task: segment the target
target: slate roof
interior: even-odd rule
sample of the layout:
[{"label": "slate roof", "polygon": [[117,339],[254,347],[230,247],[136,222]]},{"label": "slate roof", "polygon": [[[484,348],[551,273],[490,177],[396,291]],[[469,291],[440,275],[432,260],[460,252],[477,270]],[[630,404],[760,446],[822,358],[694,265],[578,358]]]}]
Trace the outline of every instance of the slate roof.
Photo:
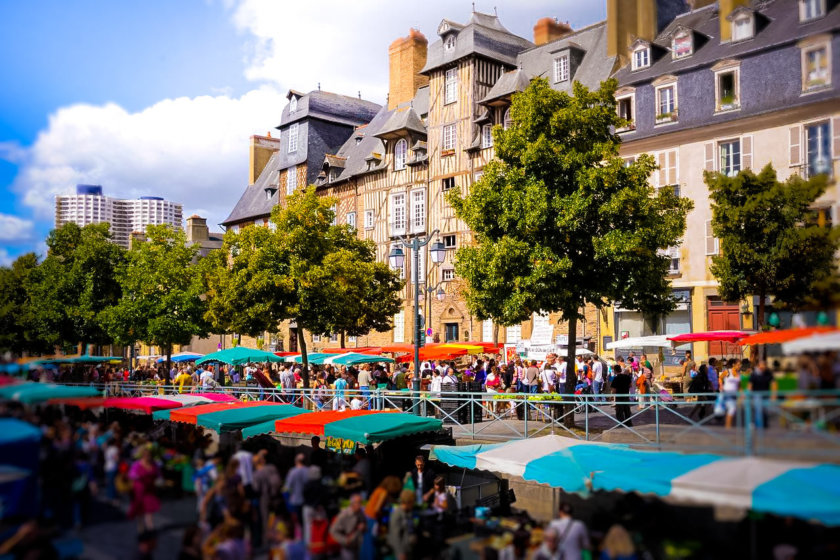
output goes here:
[{"label": "slate roof", "polygon": [[456,46],[450,51],[444,50],[444,41],[440,39],[429,45],[427,52],[427,61],[420,73],[429,73],[433,70],[447,65],[470,55],[480,55],[490,59],[499,61],[510,66],[515,66],[517,55],[523,50],[535,46],[531,42],[512,33],[503,27],[496,16],[473,12],[469,23],[460,30],[454,29],[443,34],[456,33]]},{"label": "slate roof", "polygon": [[631,72],[629,63],[615,74],[620,85],[632,85],[651,81],[662,75],[672,74],[676,75],[689,70],[712,65],[721,60],[741,57],[794,42],[805,37],[836,30],[840,23],[840,5],[835,4],[824,17],[805,23],[799,23],[799,11],[792,2],[781,0],[753,1],[751,7],[765,18],[765,27],[759,29],[754,37],[744,41],[720,43],[719,14],[714,4],[687,13],[677,17],[657,36],[653,43],[670,50],[670,37],[678,26],[685,26],[711,38],[706,43],[699,46],[691,56],[675,60],[668,54],[653,62],[649,68]]},{"label": "slate roof", "polygon": [[314,90],[300,97],[297,102],[297,109],[290,116],[288,103],[283,109],[280,124],[275,128],[284,128],[294,122],[307,118],[315,118],[331,122],[356,126],[370,121],[381,108],[380,104],[357,98],[320,90]]},{"label": "slate roof", "polygon": [[530,77],[520,69],[517,69],[512,71],[503,73],[488,93],[479,103],[487,103],[511,95],[511,94],[523,91],[527,88],[530,82]]},{"label": "slate roof", "polygon": [[269,187],[278,188],[278,173],[281,168],[282,159],[280,152],[275,152],[271,157],[255,183],[248,186],[227,218],[221,224],[226,227],[244,220],[253,219],[270,215],[272,208],[279,202],[279,196],[276,190],[270,199],[266,198],[265,189]]},{"label": "slate roof", "polygon": [[376,131],[375,135],[382,138],[404,131],[413,132],[426,135],[426,128],[417,112],[410,105],[405,107],[399,107],[392,111],[387,122],[380,129]]},{"label": "slate roof", "polygon": [[[524,74],[530,77],[547,77],[552,88],[571,93],[573,81],[578,81],[583,85],[591,89],[599,88],[601,82],[609,77],[614,72],[617,57],[607,57],[607,25],[605,21],[576,30],[568,36],[522,52],[518,58],[518,63]],[[553,61],[560,52],[567,49],[582,51],[583,56],[578,65],[574,68],[569,80],[555,83],[553,79]]]}]

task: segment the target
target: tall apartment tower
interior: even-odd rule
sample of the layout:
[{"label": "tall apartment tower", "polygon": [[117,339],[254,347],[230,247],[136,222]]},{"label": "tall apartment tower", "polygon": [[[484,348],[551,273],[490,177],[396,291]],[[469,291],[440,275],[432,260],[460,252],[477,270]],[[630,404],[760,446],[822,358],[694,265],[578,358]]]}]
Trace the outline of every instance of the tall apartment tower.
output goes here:
[{"label": "tall apartment tower", "polygon": [[182,205],[159,197],[146,196],[135,199],[118,199],[104,196],[101,185],[81,185],[76,186],[76,195],[56,195],[55,228],[60,227],[67,223],[73,222],[81,226],[97,223],[109,223],[113,242],[128,249],[132,232],[143,232],[148,225],[169,224],[176,228],[182,228]]}]

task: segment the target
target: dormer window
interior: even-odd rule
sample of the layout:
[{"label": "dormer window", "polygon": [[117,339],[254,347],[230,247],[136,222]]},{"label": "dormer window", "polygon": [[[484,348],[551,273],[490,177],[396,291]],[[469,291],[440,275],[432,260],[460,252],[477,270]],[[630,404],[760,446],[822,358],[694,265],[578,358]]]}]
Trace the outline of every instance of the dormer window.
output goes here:
[{"label": "dormer window", "polygon": [[742,13],[733,19],[731,24],[732,26],[731,35],[733,43],[734,42],[740,41],[752,38],[754,35],[754,18],[752,13]]},{"label": "dormer window", "polygon": [[633,51],[632,62],[632,70],[637,70],[649,67],[650,65],[650,47],[646,46],[641,46]]},{"label": "dormer window", "polygon": [[296,111],[297,109],[297,97],[293,95],[292,95],[290,99],[289,106],[289,112],[291,113]]},{"label": "dormer window", "polygon": [[554,83],[569,81],[569,55],[563,55],[554,59]]},{"label": "dormer window", "polygon": [[481,134],[481,148],[488,148],[493,146],[492,125],[488,124],[482,125]]},{"label": "dormer window", "polygon": [[394,170],[401,170],[405,169],[406,165],[407,153],[407,143],[405,139],[399,139],[395,145],[394,150]]},{"label": "dormer window", "polygon": [[449,35],[445,38],[444,45],[444,49],[446,52],[450,52],[454,50],[456,45],[456,37],[454,33]]},{"label": "dormer window", "polygon": [[271,200],[272,196],[273,197],[277,190],[275,187],[268,187],[264,189],[266,200]]},{"label": "dormer window", "polygon": [[677,59],[683,58],[693,54],[693,35],[691,31],[683,30],[674,35],[672,42],[672,58]]},{"label": "dormer window", "polygon": [[799,0],[799,15],[800,22],[807,22],[824,16],[826,11],[826,0]]}]

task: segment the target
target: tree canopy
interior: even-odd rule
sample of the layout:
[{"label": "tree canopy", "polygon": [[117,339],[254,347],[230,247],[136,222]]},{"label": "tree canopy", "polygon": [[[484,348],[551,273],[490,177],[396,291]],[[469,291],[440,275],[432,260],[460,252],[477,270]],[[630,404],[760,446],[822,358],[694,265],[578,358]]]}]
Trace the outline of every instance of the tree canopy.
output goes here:
[{"label": "tree canopy", "polygon": [[117,278],[123,294],[115,305],[106,312],[107,322],[114,339],[120,343],[131,344],[138,340],[164,349],[168,361],[174,344],[188,344],[194,335],[207,336],[209,324],[205,319],[206,305],[203,294],[204,283],[200,268],[196,263],[197,247],[187,244],[184,231],[165,225],[147,226],[146,240],[137,242],[126,254],[126,263],[119,268]]},{"label": "tree canopy", "polygon": [[[331,208],[336,199],[318,196],[313,186],[289,196],[285,207],[275,207],[271,218],[274,228],[248,227],[239,232],[229,231],[225,236],[223,249],[214,255],[207,274],[208,318],[217,328],[229,332],[240,332],[255,336],[265,331],[275,331],[282,320],[295,321],[299,346],[303,356],[304,370],[308,367],[304,329],[314,333],[338,333],[360,336],[372,330],[387,330],[400,305],[398,293],[403,281],[383,263],[376,262],[374,242],[359,239],[353,227],[334,224],[335,214]],[[303,380],[308,385],[308,375]]]},{"label": "tree canopy", "polygon": [[35,324],[29,297],[31,278],[39,265],[37,257],[33,252],[19,256],[10,267],[0,267],[0,352],[11,352],[15,354],[20,354],[24,352],[43,352],[50,350],[49,343],[42,338],[40,332],[34,328]]},{"label": "tree canopy", "polygon": [[[505,326],[528,319],[533,312],[558,312],[569,325],[569,361],[575,357],[576,321],[583,318],[582,309],[588,303],[600,308],[620,300],[623,307],[640,309],[643,313],[666,313],[674,308],[667,275],[668,260],[660,251],[678,244],[685,229],[685,218],[693,203],[677,196],[668,188],[655,193],[648,180],[656,165],[648,154],[626,163],[618,154],[620,139],[614,131],[625,123],[616,115],[615,80],[605,81],[598,90],[591,91],[576,81],[571,95],[553,90],[545,79],[535,79],[524,92],[514,95],[511,108],[512,125],[506,130],[496,125],[493,131],[496,158],[486,165],[483,174],[466,195],[453,190],[448,200],[473,232],[475,244],[457,250],[455,272],[467,281],[466,300],[471,312],[480,319],[492,319]],[[567,376],[566,391],[573,391],[574,376]]]},{"label": "tree canopy", "polygon": [[732,177],[719,173],[706,172],[704,178],[709,188],[712,201],[712,227],[714,235],[720,239],[720,254],[712,258],[711,270],[719,282],[719,293],[725,300],[736,301],[754,295],[759,296],[758,325],[763,327],[766,296],[774,296],[777,302],[797,309],[811,299],[819,299],[823,286],[836,285],[836,267],[834,258],[840,241],[840,228],[822,225],[810,219],[812,205],[825,191],[828,179],[823,174],[806,180],[796,174],[784,181],[778,181],[776,171],[768,164],[758,174],[745,170]]}]

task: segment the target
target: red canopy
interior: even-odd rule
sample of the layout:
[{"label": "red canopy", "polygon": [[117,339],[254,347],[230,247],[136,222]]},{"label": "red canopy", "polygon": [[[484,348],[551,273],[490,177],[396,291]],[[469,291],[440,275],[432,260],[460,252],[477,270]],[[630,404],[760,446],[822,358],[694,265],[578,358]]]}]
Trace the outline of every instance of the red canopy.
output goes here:
[{"label": "red canopy", "polygon": [[307,414],[300,414],[296,416],[277,420],[275,423],[275,431],[279,433],[296,433],[324,436],[324,426],[329,423],[348,418],[384,412],[398,412],[392,411],[350,410],[344,411],[328,411],[314,412]]},{"label": "red canopy", "polygon": [[274,352],[275,355],[279,357],[283,357],[299,355],[299,353],[297,352]]},{"label": "red canopy", "polygon": [[414,344],[401,343],[403,344],[397,344],[386,346],[381,347],[381,351],[384,353],[397,353],[414,352]]},{"label": "red canopy", "polygon": [[223,393],[216,393],[208,391],[203,393],[187,393],[187,395],[192,396],[196,396],[205,398],[210,401],[219,402],[239,402],[239,399],[231,395]]},{"label": "red canopy", "polygon": [[225,403],[216,403],[186,407],[176,410],[172,410],[169,416],[169,421],[196,424],[198,415],[225,410],[255,406],[261,406],[267,404],[277,404],[277,403],[266,401],[251,401],[247,402]]},{"label": "red canopy", "polygon": [[376,355],[383,353],[383,347],[358,347],[356,348],[326,348],[320,351],[323,353],[337,354],[350,353],[348,352]]},{"label": "red canopy", "polygon": [[55,399],[49,402],[53,404],[63,404],[78,407],[84,410],[95,408],[115,408],[125,410],[139,410],[149,414],[157,410],[180,408],[183,404],[176,401],[152,397],[113,397],[109,398],[97,397],[81,398]]},{"label": "red canopy", "polygon": [[[420,349],[419,355],[420,361],[447,359],[468,354],[468,349],[450,348],[424,347]],[[414,358],[413,353],[398,356],[396,359],[397,362],[412,362]]]},{"label": "red canopy", "polygon": [[681,334],[670,337],[666,339],[680,344],[695,342],[704,342],[708,341],[717,342],[727,342],[734,343],[746,337],[751,333],[740,331],[709,331],[707,332],[698,332]]},{"label": "red canopy", "polygon": [[837,331],[836,327],[824,326],[784,329],[757,333],[746,337],[738,341],[738,345],[769,344],[776,344],[790,341],[815,334]]}]

